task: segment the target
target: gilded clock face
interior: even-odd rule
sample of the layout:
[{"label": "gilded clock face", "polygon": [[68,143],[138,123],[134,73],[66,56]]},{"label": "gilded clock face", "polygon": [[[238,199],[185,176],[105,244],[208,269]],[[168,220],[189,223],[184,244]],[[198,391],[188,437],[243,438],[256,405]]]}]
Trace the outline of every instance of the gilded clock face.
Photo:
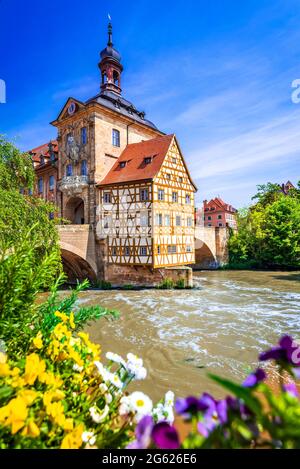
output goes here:
[{"label": "gilded clock face", "polygon": [[68,107],[68,114],[71,115],[75,113],[76,109],[76,104],[73,102],[71,102]]}]

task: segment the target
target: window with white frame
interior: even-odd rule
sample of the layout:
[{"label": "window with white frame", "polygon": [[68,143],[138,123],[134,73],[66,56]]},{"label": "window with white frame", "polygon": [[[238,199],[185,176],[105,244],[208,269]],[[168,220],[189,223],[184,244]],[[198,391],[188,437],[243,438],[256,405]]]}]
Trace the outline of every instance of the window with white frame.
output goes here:
[{"label": "window with white frame", "polygon": [[120,147],[120,134],[119,130],[115,129],[113,129],[112,132],[112,142],[113,146]]},{"label": "window with white frame", "polygon": [[177,203],[178,201],[178,193],[176,192],[172,192],[172,201],[173,203]]},{"label": "window with white frame", "polygon": [[148,192],[148,188],[142,188],[144,189],[140,189],[140,200],[143,201],[148,201],[148,197],[149,193]]},{"label": "window with white frame", "polygon": [[170,225],[170,216],[171,215],[167,214],[165,216],[165,226],[169,227]]},{"label": "window with white frame", "polygon": [[54,175],[50,175],[49,178],[49,190],[52,191],[54,190],[55,183],[55,179]]},{"label": "window with white frame", "polygon": [[106,203],[111,203],[111,193],[109,192],[104,192],[103,197],[103,202]]},{"label": "window with white frame", "polygon": [[124,251],[124,255],[128,257],[129,255],[130,257],[130,247],[129,246],[125,246]]},{"label": "window with white frame", "polygon": [[192,246],[190,245],[186,245],[186,252],[191,253],[192,251]]},{"label": "window with white frame", "polygon": [[157,245],[157,254],[160,254],[161,252],[161,250],[160,245]]},{"label": "window with white frame", "polygon": [[181,226],[181,216],[177,215],[176,218],[176,226]]},{"label": "window with white frame", "polygon": [[43,179],[41,176],[38,180],[38,193],[41,194],[43,193]]},{"label": "window with white frame", "polygon": [[164,190],[162,189],[158,189],[158,200],[163,201],[164,201]]},{"label": "window with white frame", "polygon": [[140,225],[143,227],[147,227],[149,223],[149,221],[148,212],[141,212],[140,219]]},{"label": "window with white frame", "polygon": [[192,217],[187,217],[187,226],[190,227],[194,224],[193,223]]},{"label": "window with white frame", "polygon": [[114,247],[112,247],[112,256],[116,256],[117,254],[117,249],[114,245]]},{"label": "window with white frame", "polygon": [[87,142],[87,129],[86,127],[82,127],[81,130],[81,142],[84,146]]},{"label": "window with white frame", "polygon": [[145,246],[140,246],[140,255],[142,256],[146,256],[147,254],[147,247]]},{"label": "window with white frame", "polygon": [[159,214],[156,214],[156,225],[158,226],[162,226],[162,223],[163,217],[161,213],[157,213]]},{"label": "window with white frame", "polygon": [[191,198],[190,194],[186,194],[185,197],[185,202],[186,204],[190,204],[191,202]]},{"label": "window with white frame", "polygon": [[168,245],[167,250],[169,255],[170,254],[176,254],[177,250],[177,246],[175,245]]}]

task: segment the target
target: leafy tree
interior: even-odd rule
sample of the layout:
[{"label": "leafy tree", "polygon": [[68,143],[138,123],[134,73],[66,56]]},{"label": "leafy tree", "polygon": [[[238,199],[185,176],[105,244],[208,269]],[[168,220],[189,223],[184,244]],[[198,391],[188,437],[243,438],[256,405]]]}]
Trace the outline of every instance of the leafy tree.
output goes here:
[{"label": "leafy tree", "polygon": [[300,267],[300,183],[298,183],[298,188],[292,189],[287,196],[282,193],[278,184],[267,183],[269,184],[258,186],[258,193],[252,198],[258,200],[256,204],[252,205],[248,210],[239,212],[238,217],[238,233],[233,233],[229,242],[229,248],[230,262],[231,266],[248,267]]},{"label": "leafy tree", "polygon": [[[58,235],[54,221],[49,219],[49,214],[55,209],[52,205],[31,196],[23,196],[20,192],[21,187],[33,188],[35,175],[30,155],[21,153],[14,145],[3,137],[0,137],[0,337],[5,341],[14,337],[15,343],[21,345],[27,333],[36,308],[34,303],[37,293],[43,289],[51,287],[61,270],[61,261],[58,240]],[[13,331],[18,333],[13,335]]]}]

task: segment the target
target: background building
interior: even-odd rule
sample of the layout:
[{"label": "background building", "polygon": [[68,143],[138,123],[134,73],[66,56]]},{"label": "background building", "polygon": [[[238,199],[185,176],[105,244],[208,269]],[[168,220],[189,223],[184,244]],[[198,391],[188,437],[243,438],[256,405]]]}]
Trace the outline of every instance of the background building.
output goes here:
[{"label": "background building", "polygon": [[237,229],[237,224],[236,215],[237,211],[234,207],[224,202],[221,198],[217,197],[209,201],[205,200],[203,202],[203,212],[204,226],[209,227],[225,227],[227,226],[233,229]]}]

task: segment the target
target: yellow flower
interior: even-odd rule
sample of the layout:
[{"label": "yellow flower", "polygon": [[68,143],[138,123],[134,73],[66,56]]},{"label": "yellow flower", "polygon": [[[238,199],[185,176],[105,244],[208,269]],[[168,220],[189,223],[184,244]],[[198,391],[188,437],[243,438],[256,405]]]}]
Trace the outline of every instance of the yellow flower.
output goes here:
[{"label": "yellow flower", "polygon": [[9,365],[6,363],[0,363],[0,376],[4,377],[6,376],[10,376],[11,373]]},{"label": "yellow flower", "polygon": [[73,359],[77,365],[81,367],[82,365],[83,367],[84,363],[79,353],[76,351],[71,347],[68,348],[69,356],[69,357]]},{"label": "yellow flower", "polygon": [[52,403],[51,403],[46,406],[46,410],[47,414],[51,417],[56,424],[63,427],[65,423],[64,408],[61,402],[54,402]]},{"label": "yellow flower", "polygon": [[66,314],[59,311],[56,311],[54,314],[55,316],[59,318],[65,323],[67,322],[69,318],[68,317]]},{"label": "yellow flower", "polygon": [[69,320],[70,326],[72,329],[75,329],[74,315],[72,311],[70,314]]},{"label": "yellow flower", "polygon": [[53,391],[49,391],[45,392],[43,398],[43,402],[46,407],[54,401],[58,401],[64,398],[65,396],[64,392],[60,390],[57,390]]},{"label": "yellow flower", "polygon": [[40,331],[35,338],[33,340],[33,345],[38,349],[42,349],[43,347],[42,335]]},{"label": "yellow flower", "polygon": [[0,365],[3,364],[5,364],[7,360],[7,356],[4,352],[0,352]]},{"label": "yellow flower", "polygon": [[58,376],[54,375],[54,373],[50,371],[46,372],[46,371],[39,375],[39,381],[55,388],[58,388],[62,386],[63,382],[63,380]]},{"label": "yellow flower", "polygon": [[2,423],[7,426],[11,424],[11,433],[14,434],[18,432],[25,424],[25,421],[27,417],[28,413],[26,402],[22,397],[18,397],[11,400],[6,407],[1,409],[2,413],[1,414],[0,421],[2,418]]},{"label": "yellow flower", "polygon": [[81,447],[83,443],[82,440],[82,434],[84,430],[84,426],[83,424],[79,424],[76,428],[65,436],[62,441],[61,445],[61,449],[77,449]]},{"label": "yellow flower", "polygon": [[24,377],[26,384],[32,385],[35,381],[39,375],[40,375],[45,371],[46,365],[44,361],[40,359],[38,355],[34,353],[32,353],[26,357],[25,372]]},{"label": "yellow flower", "polygon": [[18,397],[22,398],[28,406],[32,405],[32,404],[37,397],[39,393],[33,390],[29,390],[23,389],[25,390],[21,390],[18,394]]},{"label": "yellow flower", "polygon": [[73,430],[73,419],[71,418],[66,418],[64,424],[63,423],[63,428],[65,431],[69,431]]},{"label": "yellow flower", "polygon": [[24,428],[21,434],[22,436],[26,436],[35,438],[39,436],[40,435],[40,431],[37,425],[32,421],[30,421]]},{"label": "yellow flower", "polygon": [[61,323],[60,323],[56,325],[53,331],[53,335],[59,340],[60,340],[65,337],[69,338],[71,337],[71,333],[68,329],[65,324]]}]

